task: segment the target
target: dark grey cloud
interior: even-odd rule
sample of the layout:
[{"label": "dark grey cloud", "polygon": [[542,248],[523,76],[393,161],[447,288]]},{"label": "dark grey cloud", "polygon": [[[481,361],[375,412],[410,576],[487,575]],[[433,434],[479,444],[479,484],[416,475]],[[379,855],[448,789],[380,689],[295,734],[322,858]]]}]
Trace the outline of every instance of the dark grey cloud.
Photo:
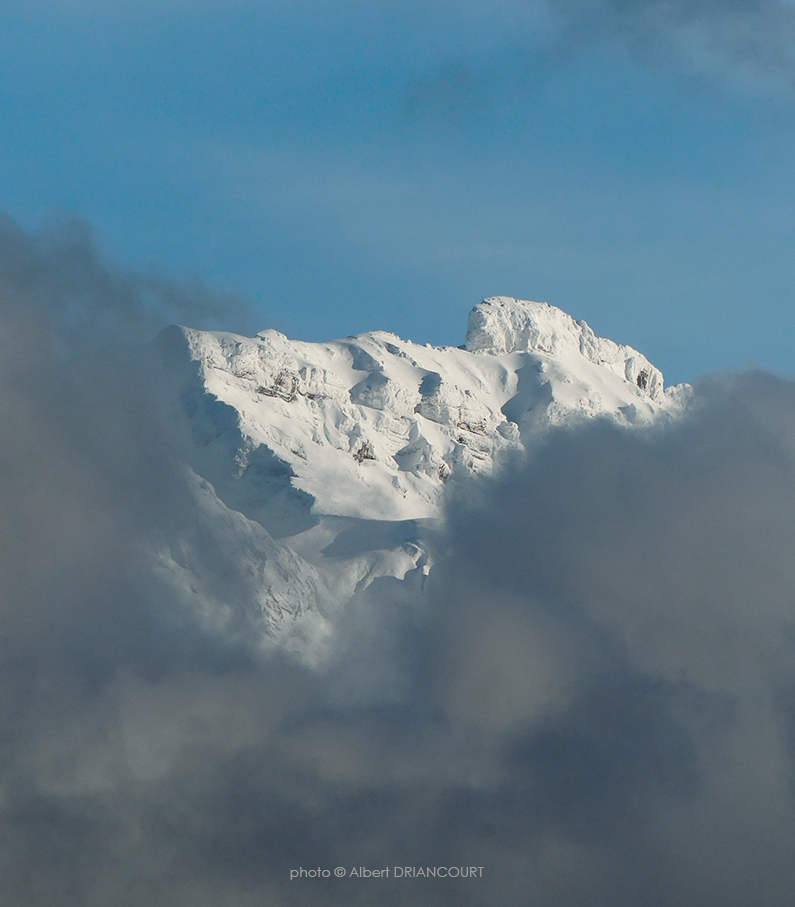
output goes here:
[{"label": "dark grey cloud", "polygon": [[[795,567],[795,385],[764,373],[704,381],[691,416],[667,428],[633,433],[600,423],[552,435],[526,462],[507,465],[500,478],[461,488],[450,504],[448,529],[431,540],[438,561],[427,582],[381,579],[348,606],[334,657],[317,672],[256,650],[249,577],[201,507],[181,461],[181,439],[167,415],[157,371],[139,343],[176,296],[188,321],[192,294],[172,289],[154,296],[151,285],[104,265],[81,230],[31,237],[6,222],[1,235],[0,550],[0,889],[6,902],[27,905],[287,905],[314,904],[537,905],[789,905],[795,872]],[[289,880],[290,868],[483,865],[480,879]],[[177,583],[156,555],[167,547],[203,563],[210,604]],[[219,599],[231,606],[236,619],[208,626],[206,609]]]}]

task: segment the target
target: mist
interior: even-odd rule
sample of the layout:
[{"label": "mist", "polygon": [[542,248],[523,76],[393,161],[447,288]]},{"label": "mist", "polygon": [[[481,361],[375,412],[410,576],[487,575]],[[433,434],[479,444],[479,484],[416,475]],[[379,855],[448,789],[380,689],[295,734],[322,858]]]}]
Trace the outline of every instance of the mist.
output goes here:
[{"label": "mist", "polygon": [[[101,259],[84,225],[31,235],[5,221],[0,232],[1,578],[0,889],[6,902],[22,905],[356,905],[661,905],[788,905],[795,880],[795,566],[795,384],[768,373],[709,376],[698,384],[692,410],[667,426],[629,431],[603,421],[551,434],[522,462],[506,463],[497,477],[452,485],[445,527],[427,539],[437,560],[426,583],[381,579],[345,606],[327,662],[311,670],[287,653],[260,647],[249,575],[218,539],[199,494],[149,341],[169,319],[192,323],[235,314],[209,294],[128,273]],[[357,867],[482,866],[476,878],[350,878]],[[166,552],[202,563],[206,583],[198,592],[182,584]],[[330,878],[289,878],[300,867],[330,869]]]}]

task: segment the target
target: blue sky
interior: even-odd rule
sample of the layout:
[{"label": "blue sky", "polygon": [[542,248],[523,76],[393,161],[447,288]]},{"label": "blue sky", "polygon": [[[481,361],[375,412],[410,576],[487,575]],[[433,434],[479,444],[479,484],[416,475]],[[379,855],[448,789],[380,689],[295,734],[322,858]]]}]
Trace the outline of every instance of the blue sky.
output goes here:
[{"label": "blue sky", "polygon": [[462,343],[467,311],[484,296],[501,293],[547,300],[588,321],[597,332],[640,348],[675,381],[692,379],[709,370],[757,365],[790,373],[795,332],[795,198],[792,29],[795,17],[783,0],[738,3],[733,0],[562,0],[551,6],[538,2],[304,2],[72,0],[7,0],[0,22],[0,209],[31,229],[72,213],[94,225],[99,246],[121,265],[206,284],[250,299],[254,315],[222,326],[249,333],[270,325],[294,336],[317,340],[380,327],[419,341]]}]

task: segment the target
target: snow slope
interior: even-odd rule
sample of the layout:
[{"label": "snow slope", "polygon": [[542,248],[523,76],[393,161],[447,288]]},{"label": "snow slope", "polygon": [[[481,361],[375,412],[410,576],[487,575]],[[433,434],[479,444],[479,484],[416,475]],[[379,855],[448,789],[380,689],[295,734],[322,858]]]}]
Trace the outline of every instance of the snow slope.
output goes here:
[{"label": "snow slope", "polygon": [[[507,451],[526,449],[550,428],[600,416],[628,426],[675,416],[688,401],[688,387],[665,388],[661,372],[636,350],[596,336],[587,324],[546,303],[493,296],[471,311],[463,347],[423,346],[379,330],[323,343],[292,341],[274,329],[251,337],[172,326],[159,340],[192,439],[191,467],[208,482],[220,505],[237,513],[259,534],[263,529],[294,558],[292,572],[312,601],[282,609],[266,596],[262,601],[263,626],[269,633],[288,624],[296,614],[314,610],[333,623],[335,609],[379,575],[399,577],[429,570],[429,555],[420,538],[423,524],[440,518],[446,485],[458,475],[490,474]],[[292,593],[283,588],[280,597],[290,601]]]}]

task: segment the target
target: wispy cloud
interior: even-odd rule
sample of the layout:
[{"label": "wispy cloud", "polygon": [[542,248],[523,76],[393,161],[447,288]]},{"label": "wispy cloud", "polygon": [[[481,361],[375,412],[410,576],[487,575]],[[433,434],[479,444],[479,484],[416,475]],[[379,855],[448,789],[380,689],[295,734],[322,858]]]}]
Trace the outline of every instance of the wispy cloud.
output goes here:
[{"label": "wispy cloud", "polygon": [[767,94],[788,94],[795,85],[795,7],[787,0],[694,0],[523,0],[506,0],[491,5],[487,21],[478,21],[467,4],[463,18],[427,57],[425,69],[417,76],[407,95],[407,110],[444,121],[457,121],[477,111],[508,107],[519,113],[522,103],[551,77],[567,71],[576,60],[598,52],[656,69],[699,76],[727,90]]},{"label": "wispy cloud", "polygon": [[667,59],[717,76],[772,79],[792,88],[795,71],[795,42],[793,35],[795,8],[785,0],[758,0],[751,2],[736,0],[613,0],[564,0],[551,6],[553,13],[570,33],[586,39],[590,37],[616,37],[636,54],[661,61]]}]

